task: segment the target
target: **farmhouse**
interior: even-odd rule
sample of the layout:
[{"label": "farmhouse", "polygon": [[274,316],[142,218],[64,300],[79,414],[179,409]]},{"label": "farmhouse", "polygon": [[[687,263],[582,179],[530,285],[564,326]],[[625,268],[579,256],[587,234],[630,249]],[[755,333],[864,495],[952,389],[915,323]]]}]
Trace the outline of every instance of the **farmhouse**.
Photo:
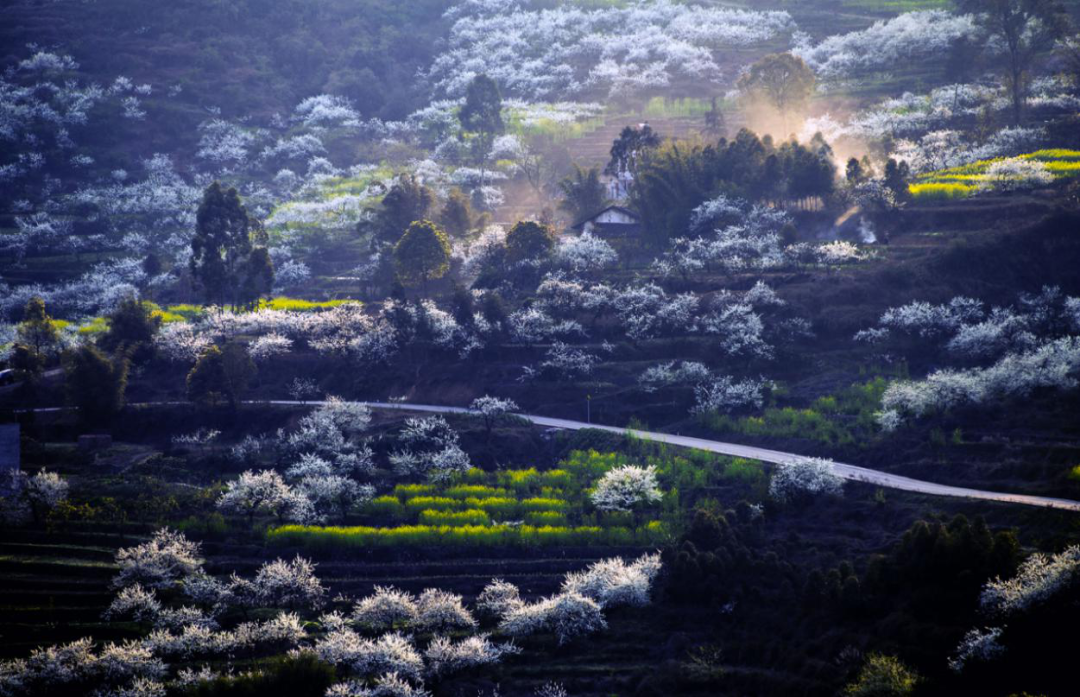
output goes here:
[{"label": "farmhouse", "polygon": [[621,206],[613,205],[607,207],[595,214],[576,223],[572,228],[582,233],[590,233],[606,239],[623,239],[636,237],[640,235],[643,230],[640,217],[636,212]]}]

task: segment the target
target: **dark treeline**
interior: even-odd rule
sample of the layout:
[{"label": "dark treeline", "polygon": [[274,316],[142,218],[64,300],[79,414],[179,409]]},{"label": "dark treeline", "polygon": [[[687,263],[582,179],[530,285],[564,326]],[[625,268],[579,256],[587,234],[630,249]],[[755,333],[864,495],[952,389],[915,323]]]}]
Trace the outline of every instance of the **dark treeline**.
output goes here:
[{"label": "dark treeline", "polygon": [[644,154],[632,192],[633,204],[640,212],[652,242],[658,243],[687,234],[693,210],[704,202],[721,194],[754,202],[764,202],[776,205],[814,206],[833,194],[836,171],[830,146],[818,134],[806,145],[793,141],[776,144],[769,135],[762,138],[744,128],[730,141],[722,138],[714,146],[688,142],[669,142]]}]

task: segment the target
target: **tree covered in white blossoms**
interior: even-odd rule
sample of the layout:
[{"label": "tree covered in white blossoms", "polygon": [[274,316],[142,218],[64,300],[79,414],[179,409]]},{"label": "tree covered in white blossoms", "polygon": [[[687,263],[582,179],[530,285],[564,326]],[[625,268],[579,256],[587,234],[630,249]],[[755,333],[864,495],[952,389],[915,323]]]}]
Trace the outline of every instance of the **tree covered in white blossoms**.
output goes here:
[{"label": "tree covered in white blossoms", "polygon": [[403,476],[418,475],[425,476],[432,481],[445,481],[456,473],[464,472],[470,468],[469,456],[460,448],[458,434],[442,416],[432,416],[421,418],[408,418],[398,437],[399,448],[390,455],[390,462],[396,473]]},{"label": "tree covered in white blossoms", "polygon": [[597,509],[606,512],[623,512],[632,510],[659,502],[663,495],[656,478],[657,471],[655,466],[622,465],[604,473],[598,481],[590,494],[590,500]]},{"label": "tree covered in white blossoms", "polygon": [[32,476],[21,470],[15,469],[4,473],[0,486],[0,521],[8,525],[19,525],[31,522],[41,522],[50,511],[68,498],[69,484],[57,474],[43,469]]},{"label": "tree covered in white blossoms", "polygon": [[777,464],[770,481],[769,490],[770,496],[780,503],[786,503],[806,500],[819,495],[841,496],[843,491],[843,479],[835,473],[832,460],[817,458],[799,457]]},{"label": "tree covered in white blossoms", "polygon": [[446,13],[453,21],[446,50],[436,58],[428,74],[437,92],[453,97],[462,95],[472,75],[485,73],[497,81],[507,95],[538,100],[592,94],[629,96],[668,87],[679,81],[721,81],[725,74],[714,54],[717,50],[760,44],[791,30],[794,24],[787,12],[760,12],[678,4],[669,0],[589,9],[564,6],[535,10],[519,0],[482,0],[460,3]]},{"label": "tree covered in white blossoms", "polygon": [[[243,662],[274,655],[310,656],[337,667],[340,681],[327,695],[427,695],[426,684],[463,671],[492,665],[521,652],[512,642],[498,641],[482,631],[460,595],[429,588],[417,596],[390,588],[376,588],[373,595],[353,601],[341,595],[333,599],[315,573],[315,565],[304,558],[266,562],[250,577],[215,578],[205,573],[198,546],[179,533],[162,529],[146,544],[118,550],[119,571],[113,585],[118,591],[104,618],[109,621],[136,621],[141,636],[125,642],[97,645],[88,637],[67,644],[36,649],[28,658],[0,662],[0,691],[13,697],[79,689],[80,693],[158,695],[233,673]],[[495,579],[478,597],[476,608],[485,617],[499,623],[498,632],[511,637],[550,632],[561,644],[605,628],[604,609],[623,606],[640,607],[649,604],[652,586],[661,568],[659,555],[647,555],[631,563],[609,558],[566,576],[559,594],[529,604],[514,585]],[[259,608],[258,619],[247,619],[246,609]]]}]

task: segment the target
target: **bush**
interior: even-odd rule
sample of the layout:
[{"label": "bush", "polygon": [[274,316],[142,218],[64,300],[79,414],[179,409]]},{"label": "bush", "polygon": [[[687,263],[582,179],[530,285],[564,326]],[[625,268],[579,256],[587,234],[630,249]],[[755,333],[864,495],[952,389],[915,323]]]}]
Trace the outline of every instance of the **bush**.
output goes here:
[{"label": "bush", "polygon": [[448,488],[441,494],[444,496],[457,499],[478,498],[483,498],[499,496],[505,496],[507,492],[503,489],[498,489],[488,486],[476,484],[468,484],[466,485],[459,485]]},{"label": "bush", "polygon": [[466,499],[465,503],[469,508],[482,510],[490,515],[500,519],[507,519],[516,516],[519,510],[519,505],[516,499],[504,497],[491,497],[482,499],[474,498]]},{"label": "bush", "polygon": [[432,495],[436,493],[436,486],[429,484],[399,484],[395,486],[393,493],[398,497],[409,498],[417,496]]},{"label": "bush", "polygon": [[399,546],[445,545],[469,547],[490,547],[516,545],[535,546],[642,545],[661,544],[668,539],[668,528],[658,521],[653,521],[636,530],[623,527],[606,528],[591,526],[475,525],[407,525],[381,528],[361,526],[351,527],[329,527],[288,525],[271,528],[267,533],[267,542],[275,545],[323,548],[357,547],[361,548]]},{"label": "bush", "polygon": [[405,509],[396,496],[381,496],[367,503],[364,507],[364,511],[374,516],[397,519],[405,516]]},{"label": "bush", "polygon": [[418,496],[408,499],[405,503],[405,507],[409,513],[417,514],[424,510],[437,510],[441,511],[456,510],[462,508],[463,502],[456,499],[440,496]]},{"label": "bush", "polygon": [[526,523],[533,526],[564,526],[567,524],[566,515],[562,513],[554,511],[540,511],[527,513],[524,518]]},{"label": "bush", "polygon": [[458,512],[451,512],[432,510],[425,510],[420,513],[419,520],[420,525],[439,526],[460,526],[469,525],[474,526],[489,525],[491,521],[489,515],[481,510],[472,509]]}]

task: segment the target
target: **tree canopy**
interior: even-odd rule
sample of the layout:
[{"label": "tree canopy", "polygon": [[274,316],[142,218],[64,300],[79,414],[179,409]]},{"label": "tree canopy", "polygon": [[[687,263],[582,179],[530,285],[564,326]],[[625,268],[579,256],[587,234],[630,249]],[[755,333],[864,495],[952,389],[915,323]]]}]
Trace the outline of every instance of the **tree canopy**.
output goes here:
[{"label": "tree canopy", "polygon": [[393,251],[398,277],[405,283],[413,284],[420,283],[426,292],[428,281],[440,278],[448,271],[451,248],[446,233],[430,220],[420,220],[412,223],[398,242]]}]

